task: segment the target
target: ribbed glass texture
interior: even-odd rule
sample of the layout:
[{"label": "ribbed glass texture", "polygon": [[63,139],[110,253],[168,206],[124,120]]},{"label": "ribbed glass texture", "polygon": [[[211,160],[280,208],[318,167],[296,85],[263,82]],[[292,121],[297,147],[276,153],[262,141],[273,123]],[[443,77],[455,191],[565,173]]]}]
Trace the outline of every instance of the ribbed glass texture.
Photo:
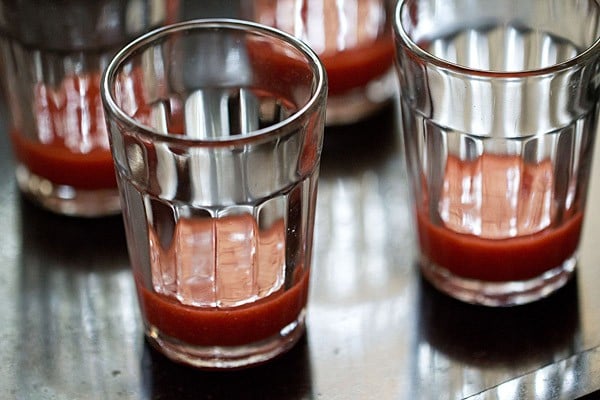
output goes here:
[{"label": "ribbed glass texture", "polygon": [[596,55],[572,62],[597,39],[600,7],[593,1],[520,1],[504,2],[463,0],[454,2],[434,1],[409,2],[400,18],[414,46],[427,54],[424,61],[408,55],[411,50],[399,45],[399,56],[404,127],[411,169],[420,202],[429,202],[428,216],[437,224],[441,223],[457,232],[492,238],[505,238],[535,233],[551,226],[556,226],[583,208],[597,116],[598,86],[598,64]]},{"label": "ribbed glass texture", "polygon": [[111,142],[119,176],[131,257],[136,277],[148,288],[184,305],[207,308],[230,308],[252,303],[293,286],[307,273],[310,262],[312,231],[322,131],[321,112],[297,117],[310,99],[314,76],[293,46],[276,47],[259,35],[250,35],[240,30],[216,28],[181,35],[174,33],[169,39],[146,46],[121,67],[115,77],[114,94],[119,107],[141,126],[134,129],[112,121]]},{"label": "ribbed glass texture", "polygon": [[398,69],[404,141],[417,218],[423,271],[444,290],[468,301],[493,305],[505,305],[530,301],[547,294],[563,284],[574,269],[584,211],[597,125],[599,96],[600,4],[594,1],[528,0],[524,1],[406,0],[398,7],[395,21]]}]

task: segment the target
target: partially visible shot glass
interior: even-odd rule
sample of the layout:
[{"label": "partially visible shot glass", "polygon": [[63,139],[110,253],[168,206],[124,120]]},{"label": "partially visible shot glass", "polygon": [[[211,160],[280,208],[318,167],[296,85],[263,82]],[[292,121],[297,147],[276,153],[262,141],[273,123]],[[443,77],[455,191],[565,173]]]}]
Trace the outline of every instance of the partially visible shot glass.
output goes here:
[{"label": "partially visible shot glass", "polygon": [[592,161],[593,144],[597,133],[600,95],[600,4],[593,0],[573,1],[551,0],[443,0],[404,0],[398,4],[395,15],[395,32],[403,133],[408,169],[412,188],[420,249],[420,266],[424,277],[445,293],[467,302],[496,306],[504,306],[530,302],[546,296],[564,285],[572,275],[576,265]]},{"label": "partially visible shot glass", "polygon": [[394,50],[391,17],[393,10],[393,2],[389,0],[352,0],[348,1],[324,0],[250,0],[242,3],[245,17],[260,23],[281,29],[305,41],[317,52],[326,68],[329,84],[329,94],[327,108],[327,125],[343,125],[357,122],[375,113],[390,102],[396,92],[394,70]]},{"label": "partially visible shot glass", "polygon": [[91,217],[119,213],[119,199],[99,90],[102,71],[116,51],[133,38],[176,17],[178,8],[178,0],[141,1],[133,0],[103,0],[95,1],[73,0],[47,2],[32,0],[17,1],[0,0],[0,82],[6,99],[9,134],[14,152],[17,183],[21,191],[29,198],[46,208],[61,214]]},{"label": "partially visible shot glass", "polygon": [[327,86],[325,71],[315,53],[305,44],[287,34],[249,22],[222,20],[194,20],[159,29],[132,42],[119,52],[107,68],[103,78],[102,91],[122,202],[130,257],[147,336],[151,344],[173,360],[208,369],[239,368],[267,361],[292,347],[304,333],[318,176],[324,129]]}]

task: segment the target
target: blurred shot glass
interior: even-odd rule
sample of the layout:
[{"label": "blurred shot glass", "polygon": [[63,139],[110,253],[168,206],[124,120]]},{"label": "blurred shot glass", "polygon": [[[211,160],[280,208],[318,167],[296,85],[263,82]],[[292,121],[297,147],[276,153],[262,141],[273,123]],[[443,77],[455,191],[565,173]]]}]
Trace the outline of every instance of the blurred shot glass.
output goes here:
[{"label": "blurred shot glass", "polygon": [[444,292],[464,301],[493,306],[503,306],[530,302],[548,295],[565,284],[575,269],[587,194],[594,142],[598,127],[600,71],[600,4],[593,0],[572,1],[554,0],[443,0],[404,0],[398,4],[395,15],[395,29],[403,134],[418,231],[421,270],[427,279]]},{"label": "blurred shot glass", "polygon": [[327,89],[326,74],[315,53],[306,45],[288,34],[253,23],[221,19],[194,20],[161,28],[132,42],[119,52],[106,69],[102,84],[102,97],[109,126],[111,145],[119,184],[129,252],[147,337],[152,345],[171,359],[205,369],[239,368],[264,362],[292,347],[304,333],[318,177],[323,136]]},{"label": "blurred shot glass", "polygon": [[305,41],[316,51],[325,66],[328,77],[327,125],[345,125],[355,123],[374,114],[391,101],[397,91],[394,70],[394,48],[392,30],[393,1],[389,0],[252,0],[243,2],[243,15],[251,20],[283,30]]},{"label": "blurred shot glass", "polygon": [[17,185],[27,197],[45,208],[61,214],[90,217],[117,214],[120,210],[118,193],[99,90],[101,73],[117,50],[135,37],[177,18],[180,0],[102,0],[96,1],[74,0],[51,1],[29,0],[0,0],[0,87],[6,99],[9,134],[14,154]]}]

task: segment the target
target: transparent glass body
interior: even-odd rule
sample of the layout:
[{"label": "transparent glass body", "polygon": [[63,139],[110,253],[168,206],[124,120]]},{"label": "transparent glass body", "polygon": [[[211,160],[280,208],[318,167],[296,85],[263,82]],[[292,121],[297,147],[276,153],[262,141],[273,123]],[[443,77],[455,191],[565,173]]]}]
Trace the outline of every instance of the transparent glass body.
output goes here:
[{"label": "transparent glass body", "polygon": [[398,5],[395,22],[403,132],[421,250],[421,268],[425,276],[442,290],[463,300],[490,305],[509,305],[533,301],[550,293],[563,285],[574,270],[584,211],[598,116],[599,3],[593,1],[573,2],[551,1],[457,1],[407,0]]},{"label": "transparent glass body", "polygon": [[303,333],[311,257],[314,214],[327,89],[324,70],[312,50],[292,37],[253,24],[222,20],[201,20],[172,26],[143,37],[118,54],[107,70],[103,89],[131,259],[148,339],[169,357],[202,368],[237,368],[263,362],[290,348]]},{"label": "transparent glass body", "polygon": [[325,0],[314,1],[310,0],[253,0],[242,3],[243,15],[248,19],[283,30],[308,43],[317,53],[325,66],[328,76],[329,90],[326,119],[328,125],[341,125],[355,123],[375,113],[390,102],[396,92],[395,77],[393,73],[394,52],[391,19],[393,6],[390,0],[349,0],[345,1]]},{"label": "transparent glass body", "polygon": [[134,37],[177,18],[178,0],[140,1],[105,0],[92,2],[76,0],[58,2],[20,1],[0,1],[0,78],[8,107],[9,133],[14,152],[17,183],[22,192],[29,198],[46,208],[61,214],[92,217],[118,213],[120,209],[118,194],[99,88],[101,73],[117,50]]}]

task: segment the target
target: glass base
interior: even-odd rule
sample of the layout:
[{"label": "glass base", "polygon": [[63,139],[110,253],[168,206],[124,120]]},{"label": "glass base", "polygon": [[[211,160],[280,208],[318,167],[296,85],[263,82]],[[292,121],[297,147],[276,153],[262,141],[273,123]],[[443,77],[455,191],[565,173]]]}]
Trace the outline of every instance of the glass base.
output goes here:
[{"label": "glass base", "polygon": [[577,256],[574,254],[559,266],[546,272],[540,276],[524,281],[496,282],[481,281],[459,277],[446,269],[426,260],[421,263],[420,268],[423,275],[434,287],[452,297],[465,302],[473,304],[496,307],[521,305],[533,302],[549,295],[561,288],[567,283],[573,274],[577,261]]},{"label": "glass base", "polygon": [[81,190],[68,185],[63,185],[55,184],[44,178],[32,173],[22,164],[16,165],[16,179],[20,190],[25,196],[46,209],[59,214],[80,217],[100,217],[104,216],[115,215],[121,212],[119,193],[117,187],[113,188],[93,190]]},{"label": "glass base", "polygon": [[305,311],[303,310],[297,319],[283,328],[280,332],[266,339],[245,345],[235,346],[199,346],[183,343],[177,339],[161,333],[159,329],[152,325],[146,325],[146,336],[150,344],[167,357],[174,361],[189,365],[198,368],[208,370],[230,370],[244,368],[263,363],[270,360],[292,348],[299,340],[305,332]]},{"label": "glass base", "polygon": [[365,86],[348,91],[338,95],[329,94],[327,101],[326,118],[326,125],[331,126],[352,124],[360,121],[374,114],[383,108],[392,100],[396,90],[396,75],[391,70],[383,76],[370,82]]}]

